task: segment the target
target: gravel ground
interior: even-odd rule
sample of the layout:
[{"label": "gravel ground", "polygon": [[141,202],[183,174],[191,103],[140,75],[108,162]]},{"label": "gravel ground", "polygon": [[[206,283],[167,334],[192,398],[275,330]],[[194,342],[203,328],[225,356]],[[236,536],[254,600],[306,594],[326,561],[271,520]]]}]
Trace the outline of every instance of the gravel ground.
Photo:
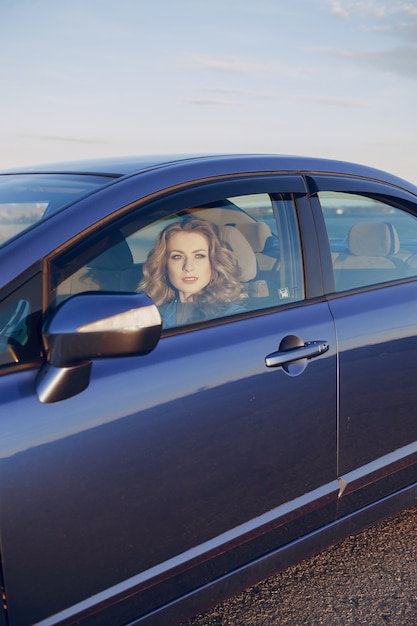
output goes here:
[{"label": "gravel ground", "polygon": [[413,626],[417,625],[417,507],[381,522],[375,526],[345,540],[320,554],[292,567],[220,604],[211,610],[187,622],[182,626],[296,626],[307,625],[346,626]]}]

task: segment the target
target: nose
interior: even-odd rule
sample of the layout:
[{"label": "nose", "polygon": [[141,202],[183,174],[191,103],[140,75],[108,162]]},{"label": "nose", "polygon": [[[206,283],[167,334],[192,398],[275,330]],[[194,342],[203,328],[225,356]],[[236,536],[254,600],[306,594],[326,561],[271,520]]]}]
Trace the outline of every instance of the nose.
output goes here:
[{"label": "nose", "polygon": [[190,272],[193,268],[192,258],[190,257],[186,257],[184,260],[183,267],[183,271],[188,272]]}]

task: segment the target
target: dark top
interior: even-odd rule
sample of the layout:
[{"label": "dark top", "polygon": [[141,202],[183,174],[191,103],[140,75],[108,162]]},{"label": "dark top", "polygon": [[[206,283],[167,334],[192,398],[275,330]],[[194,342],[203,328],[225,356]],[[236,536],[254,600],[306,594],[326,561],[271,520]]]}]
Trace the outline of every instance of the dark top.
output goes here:
[{"label": "dark top", "polygon": [[242,303],[219,303],[217,309],[210,307],[210,313],[206,313],[194,303],[183,303],[177,298],[158,307],[162,316],[163,324],[163,328],[169,328],[199,321],[230,315],[237,313],[244,312],[246,309]]}]

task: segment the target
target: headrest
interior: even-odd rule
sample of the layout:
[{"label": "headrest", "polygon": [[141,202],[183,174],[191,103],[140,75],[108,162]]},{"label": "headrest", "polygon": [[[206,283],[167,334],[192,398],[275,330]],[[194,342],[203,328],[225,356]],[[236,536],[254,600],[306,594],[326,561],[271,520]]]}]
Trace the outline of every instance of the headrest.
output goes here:
[{"label": "headrest", "polygon": [[106,249],[89,264],[96,269],[109,270],[118,270],[118,271],[130,268],[133,264],[133,257],[130,249],[123,235],[119,231],[115,231],[105,237],[101,244]]},{"label": "headrest", "polygon": [[250,244],[255,253],[264,251],[266,240],[273,235],[267,224],[263,222],[246,222],[244,223],[239,223],[235,226],[245,237]]},{"label": "headrest", "polygon": [[352,255],[359,256],[375,256],[384,257],[398,253],[400,248],[398,234],[394,226],[390,223],[374,222],[367,223],[362,222],[354,225],[351,229],[349,235],[349,250]]},{"label": "headrest", "polygon": [[221,240],[230,246],[236,257],[241,270],[241,282],[247,282],[256,278],[257,266],[255,254],[249,243],[243,235],[242,233],[233,226],[223,226],[219,228]]}]

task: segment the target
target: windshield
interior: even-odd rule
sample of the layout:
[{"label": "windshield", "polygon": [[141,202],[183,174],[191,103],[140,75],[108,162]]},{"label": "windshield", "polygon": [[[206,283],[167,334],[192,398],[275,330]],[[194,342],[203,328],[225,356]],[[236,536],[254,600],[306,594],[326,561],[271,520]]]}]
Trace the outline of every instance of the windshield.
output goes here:
[{"label": "windshield", "polygon": [[66,205],[98,188],[111,182],[112,178],[108,176],[98,175],[48,173],[46,174],[10,174],[0,175],[0,246],[41,219],[52,214]]}]

